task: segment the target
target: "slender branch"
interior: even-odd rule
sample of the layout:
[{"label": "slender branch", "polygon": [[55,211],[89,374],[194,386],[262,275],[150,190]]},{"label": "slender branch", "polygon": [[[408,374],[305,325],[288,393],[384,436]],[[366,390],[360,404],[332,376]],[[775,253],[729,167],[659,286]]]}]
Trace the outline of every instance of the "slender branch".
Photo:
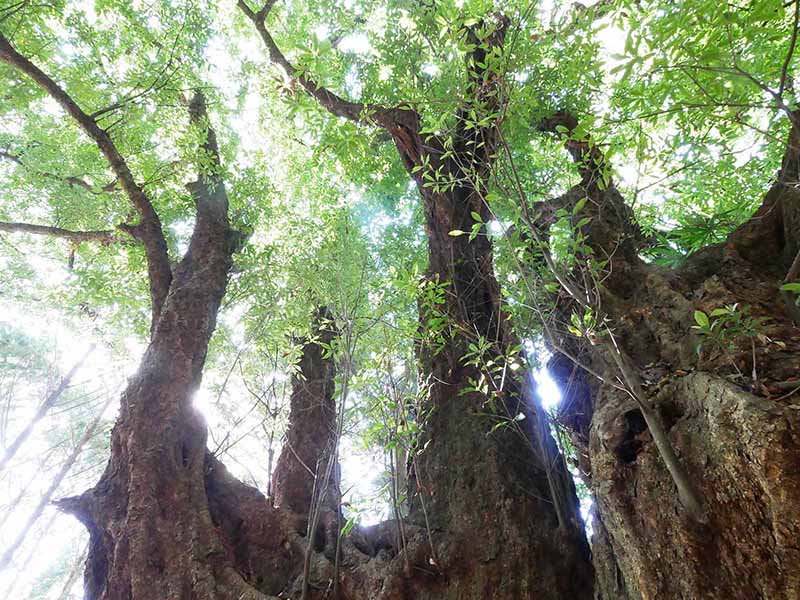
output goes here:
[{"label": "slender branch", "polygon": [[165,64],[158,72],[151,83],[139,92],[128,96],[123,99],[95,112],[90,115],[92,119],[99,120],[101,116],[119,109],[144,97],[152,91],[162,89],[169,83],[171,78],[177,71],[177,67],[168,73],[172,66],[175,60],[175,56],[181,36],[186,25],[185,17],[180,30],[173,43],[170,51],[168,59]]},{"label": "slender branch", "polygon": [[[41,176],[67,185],[71,187],[80,187],[93,194],[98,195],[111,192],[118,188],[116,179],[99,188],[93,185],[85,179],[75,176],[63,176],[47,171],[40,171],[36,170],[35,173]],[[12,162],[25,169],[30,168],[24,162],[21,155],[12,153],[7,151],[0,151],[0,159]]]},{"label": "slender branch", "polygon": [[0,34],[0,61],[4,62],[24,73],[53,98],[73,119],[79,126],[95,143],[108,162],[120,185],[140,216],[140,223],[129,230],[134,235],[143,242],[146,251],[154,327],[169,289],[172,277],[166,242],[159,218],[152,204],[142,188],[136,181],[127,163],[108,134],[92,117],[85,113],[70,95],[50,77],[14,48],[6,37]]},{"label": "slender branch", "polygon": [[0,558],[0,571],[4,570],[11,562],[16,551],[24,541],[32,527],[50,502],[55,493],[83,450],[87,442],[93,437],[106,409],[115,398],[111,395],[96,413],[96,416],[86,429],[70,455],[65,461],[20,532]]},{"label": "slender branch", "polygon": [[782,97],[787,85],[788,70],[795,50],[798,36],[798,31],[800,24],[800,0],[794,0],[794,10],[793,25],[789,48],[783,63],[781,71],[778,95]]},{"label": "slender branch", "polygon": [[112,230],[99,230],[79,231],[71,230],[55,227],[16,222],[0,222],[0,232],[13,233],[25,233],[65,239],[75,244],[79,244],[85,242],[98,242],[106,244],[123,241],[118,231]]},{"label": "slender branch", "polygon": [[373,122],[386,128],[395,123],[396,110],[378,105],[358,103],[347,100],[318,84],[309,77],[298,70],[283,54],[266,27],[265,20],[277,0],[269,0],[260,11],[254,12],[244,0],[238,0],[238,7],[254,25],[265,45],[272,63],[281,67],[291,79],[301,85],[309,95],[331,114],[361,123]]},{"label": "slender branch", "polygon": [[689,477],[687,472],[680,461],[669,438],[659,411],[648,403],[639,375],[631,366],[628,357],[618,345],[611,331],[606,326],[606,331],[610,340],[603,343],[607,354],[611,356],[621,375],[626,386],[626,391],[633,399],[639,408],[658,451],[677,489],[679,498],[683,506],[694,519],[702,523],[708,522],[708,518],[702,497]]},{"label": "slender branch", "polygon": [[673,68],[682,70],[691,69],[741,77],[749,81],[759,89],[772,97],[777,107],[787,115],[791,122],[795,122],[795,116],[790,108],[785,102],[782,95],[779,91],[773,89],[761,81],[752,74],[739,66],[734,54],[734,68],[722,67],[717,67],[705,65],[679,65]]},{"label": "slender branch", "polygon": [[32,432],[37,423],[41,420],[52,407],[67,388],[75,374],[94,350],[96,346],[92,345],[88,350],[72,367],[69,371],[62,379],[59,384],[47,397],[42,403],[29,423],[17,436],[13,442],[6,448],[0,460],[0,473],[3,470]]}]

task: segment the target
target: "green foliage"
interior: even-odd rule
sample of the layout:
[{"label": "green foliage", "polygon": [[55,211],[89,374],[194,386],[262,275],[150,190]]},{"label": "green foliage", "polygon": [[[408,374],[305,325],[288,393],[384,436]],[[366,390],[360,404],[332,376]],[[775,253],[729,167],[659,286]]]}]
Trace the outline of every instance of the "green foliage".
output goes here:
[{"label": "green foliage", "polygon": [[700,336],[701,340],[697,347],[698,354],[702,349],[719,350],[728,353],[735,351],[738,345],[742,340],[756,338],[762,333],[765,322],[770,319],[766,317],[755,317],[750,314],[751,306],[734,304],[713,309],[709,315],[697,309],[694,313],[694,319],[696,324],[691,327]]},{"label": "green foliage", "polygon": [[12,376],[16,373],[29,379],[44,375],[48,372],[49,366],[47,355],[52,351],[40,340],[36,340],[25,333],[5,322],[0,322],[0,377]]},{"label": "green foliage", "polygon": [[797,306],[800,306],[800,282],[792,282],[790,283],[783,284],[780,288],[781,291],[795,294],[794,301]]},{"label": "green foliage", "polygon": [[[567,323],[556,323],[554,307],[569,297],[545,258],[565,277],[580,273],[585,290],[600,291],[610,258],[591,249],[586,240],[594,223],[586,197],[558,209],[545,236],[532,226],[549,212],[546,202],[563,194],[581,179],[565,146],[587,144],[604,155],[596,175],[602,189],[615,182],[650,241],[643,258],[671,267],[703,247],[720,242],[751,215],[778,169],[787,127],[786,109],[798,105],[797,91],[783,80],[796,71],[796,59],[787,56],[792,27],[791,6],[777,0],[723,5],[713,0],[674,2],[620,0],[596,9],[557,0],[547,11],[526,1],[290,0],[276,3],[267,21],[278,45],[303,74],[349,100],[414,110],[421,116],[423,144],[435,133],[445,146],[436,166],[425,152],[415,172],[424,188],[441,194],[466,184],[476,190],[468,218],[448,233],[460,243],[494,241],[494,266],[516,337],[525,340],[572,335],[592,339],[608,333],[602,311],[578,306]],[[511,375],[529,369],[519,348],[499,349],[447,315],[452,285],[426,275],[426,237],[416,184],[411,183],[392,140],[376,127],[355,124],[330,115],[279,70],[272,68],[254,29],[230,2],[59,0],[0,9],[0,32],[66,89],[108,131],[153,202],[164,225],[171,260],[177,263],[188,244],[195,211],[185,184],[214,169],[199,146],[203,133],[189,124],[185,101],[195,87],[204,89],[222,153],[221,171],[231,202],[231,219],[248,240],[238,253],[210,351],[203,391],[218,418],[212,425],[212,445],[246,421],[241,412],[256,405],[259,452],[279,438],[286,421],[285,397],[315,310],[327,306],[337,329],[351,333],[352,343],[333,342],[327,350],[338,363],[352,366],[346,417],[348,446],[381,459],[377,499],[353,491],[351,528],[358,512],[385,506],[389,495],[387,457],[399,450],[412,461],[419,448],[429,382],[419,381],[418,357],[435,356],[456,337],[465,342],[461,364],[477,373],[464,393],[481,393],[493,428],[519,426],[517,415],[499,415],[495,408]],[[112,230],[137,218],[96,147],[43,91],[3,63],[0,74],[0,221],[33,223],[76,230]],[[100,332],[119,354],[135,355],[149,335],[149,302],[144,251],[138,242],[72,244],[60,239],[0,233],[0,301],[12,305],[80,322],[82,331]],[[765,322],[744,305],[694,314],[701,347],[730,353],[739,342],[756,339]],[[42,385],[52,371],[48,345],[4,324],[0,328],[0,377],[4,383],[21,373]],[[448,171],[441,163],[458,158],[452,134],[457,124],[471,131],[499,122],[490,177],[478,165]],[[543,135],[538,124],[558,110],[578,116],[577,128]],[[504,48],[488,48],[497,11],[511,19]],[[69,431],[78,431],[88,414],[77,409],[69,418]],[[54,429],[47,440],[64,439],[66,428]],[[489,51],[481,59],[468,58],[477,47]],[[800,284],[787,283],[782,290],[800,294]],[[103,458],[100,440],[93,456]]]}]

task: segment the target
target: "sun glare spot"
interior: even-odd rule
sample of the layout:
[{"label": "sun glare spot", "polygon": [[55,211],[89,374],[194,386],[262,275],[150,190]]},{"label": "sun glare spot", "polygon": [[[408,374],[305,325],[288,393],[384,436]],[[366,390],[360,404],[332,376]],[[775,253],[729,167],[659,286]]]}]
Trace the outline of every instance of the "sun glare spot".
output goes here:
[{"label": "sun glare spot", "polygon": [[425,63],[422,67],[422,71],[428,75],[434,77],[440,73],[440,68],[436,65],[432,63]]},{"label": "sun glare spot", "polygon": [[356,32],[342,38],[337,47],[340,51],[362,55],[366,54],[372,51],[372,48],[369,42],[368,36],[362,32]]}]

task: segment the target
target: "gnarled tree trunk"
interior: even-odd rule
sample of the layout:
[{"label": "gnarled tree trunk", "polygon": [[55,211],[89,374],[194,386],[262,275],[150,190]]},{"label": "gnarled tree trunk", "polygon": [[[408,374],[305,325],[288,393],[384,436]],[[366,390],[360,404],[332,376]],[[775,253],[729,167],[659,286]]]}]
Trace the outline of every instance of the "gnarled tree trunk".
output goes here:
[{"label": "gnarled tree trunk", "polygon": [[[111,457],[99,484],[79,497],[62,500],[61,506],[78,516],[89,529],[91,537],[85,580],[87,598],[204,598],[233,597],[244,583],[224,560],[209,560],[227,554],[209,513],[205,480],[208,467],[205,422],[192,406],[192,396],[199,386],[208,345],[226,287],[237,237],[228,224],[226,190],[219,179],[195,182],[191,187],[197,209],[197,220],[188,251],[173,272],[167,295],[154,323],[152,337],[137,373],[130,381],[122,397],[120,417],[112,432]],[[193,104],[196,120],[205,118],[203,105]],[[209,147],[215,149],[213,134],[209,134]]]},{"label": "gnarled tree trunk", "polygon": [[[307,536],[309,486],[289,459],[278,461],[275,508],[256,490],[235,480],[206,449],[206,425],[192,406],[239,237],[230,227],[226,190],[218,175],[202,178],[189,187],[196,205],[196,221],[188,251],[176,267],[171,267],[159,215],[107,132],[60,87],[0,36],[0,59],[25,73],[59,103],[101,150],[139,216],[139,223],[123,228],[145,247],[152,304],[151,340],[139,369],[122,395],[120,416],[112,433],[110,459],[98,484],[80,496],[61,500],[60,506],[80,518],[91,534],[84,581],[87,598],[108,600],[219,599],[254,600],[302,594],[321,600],[338,587],[341,597],[355,600],[589,598],[592,592],[592,572],[568,473],[539,411],[530,402],[530,392],[510,371],[500,376],[466,360],[470,344],[480,340],[486,347],[484,360],[510,361],[520,353],[504,314],[492,263],[492,245],[484,234],[473,240],[449,235],[452,229],[470,227],[473,212],[488,221],[483,185],[491,160],[494,126],[476,128],[467,123],[470,113],[498,111],[501,85],[488,67],[488,50],[503,42],[507,21],[499,16],[489,40],[480,40],[470,58],[469,104],[463,110],[449,157],[444,139],[423,140],[416,111],[400,108],[374,111],[372,118],[391,133],[406,166],[419,185],[425,209],[430,261],[428,281],[445,287],[444,301],[421,311],[424,319],[440,311],[448,329],[438,350],[424,345],[420,354],[430,387],[419,454],[413,459],[416,485],[404,548],[396,548],[392,522],[365,529],[341,542],[341,567],[315,544],[316,531]],[[319,463],[329,434],[333,371],[317,344],[307,344],[301,366],[308,389],[295,379],[296,420],[290,430],[291,449]],[[345,102],[304,78],[303,86],[333,113],[360,120],[367,107]],[[202,149],[218,168],[218,148],[207,121],[203,97],[198,94],[189,106],[193,123],[208,132]],[[427,186],[423,161],[458,182],[443,192]],[[268,44],[272,41],[263,24],[270,2],[256,14],[242,5]],[[492,394],[470,390],[481,376],[491,378]],[[299,77],[272,44],[270,53],[294,77]],[[302,408],[325,407],[306,423]],[[335,529],[326,532],[326,542],[340,536]],[[498,418],[510,426],[493,431]],[[313,436],[300,428],[314,426]],[[426,319],[422,330],[434,329]]]},{"label": "gnarled tree trunk", "polygon": [[[414,134],[402,140],[406,162],[416,178],[424,204],[429,248],[428,281],[444,286],[444,303],[434,309],[447,317],[442,348],[422,348],[423,370],[430,384],[421,446],[425,448],[413,462],[417,491],[413,499],[411,520],[434,531],[433,572],[429,584],[414,589],[414,597],[463,599],[496,598],[591,598],[592,577],[574,487],[542,415],[535,407],[528,381],[512,373],[488,373],[484,365],[494,360],[499,365],[513,357],[517,343],[502,305],[500,290],[494,274],[491,239],[484,231],[472,240],[466,235],[450,235],[453,230],[470,231],[477,215],[486,224],[491,218],[482,187],[461,184],[445,192],[433,192],[422,171],[412,169],[425,153],[432,170],[441,167],[459,179],[475,180],[475,173],[485,173],[489,166],[473,155],[466,136],[455,143],[455,158],[443,159],[444,147],[430,138],[423,142],[417,129],[406,129]],[[479,365],[466,364],[470,345],[481,339],[489,346]],[[474,388],[482,376],[493,381],[488,386],[490,396]],[[437,316],[423,306],[422,327]],[[490,432],[499,419],[508,424]],[[523,421],[513,420],[522,413]]]},{"label": "gnarled tree trunk", "polygon": [[[423,202],[429,251],[428,284],[444,290],[442,300],[420,305],[422,335],[441,336],[437,343],[420,348],[423,379],[429,385],[418,452],[413,460],[412,499],[409,520],[414,526],[405,549],[396,549],[384,525],[371,530],[371,552],[384,545],[367,567],[343,570],[343,589],[355,597],[386,598],[455,599],[590,598],[593,576],[571,480],[542,415],[531,401],[530,391],[510,369],[505,376],[486,372],[485,363],[509,361],[520,351],[505,314],[493,268],[491,241],[484,229],[475,239],[450,234],[453,230],[470,231],[477,215],[484,223],[491,220],[484,189],[494,155],[497,122],[505,101],[502,79],[492,66],[504,42],[509,20],[497,14],[485,39],[477,39],[484,23],[464,30],[474,48],[467,56],[467,90],[452,139],[422,134],[421,117],[411,106],[384,107],[348,101],[316,83],[308,74],[295,68],[281,52],[265,25],[274,3],[267,1],[256,12],[243,0],[237,4],[258,31],[271,60],[331,114],[360,123],[380,125],[392,138],[407,170],[417,184]],[[467,364],[470,345],[480,342],[487,347],[481,364]],[[482,376],[491,379],[491,396],[473,389]],[[508,426],[491,431],[496,422],[505,421]],[[360,560],[346,553],[347,562]],[[387,565],[379,565],[386,556],[391,559]],[[525,415],[521,424],[515,417]]]},{"label": "gnarled tree trunk", "polygon": [[[799,133],[795,125],[791,131],[781,171],[756,214],[719,245],[700,250],[674,270],[643,262],[636,252],[643,242],[613,185],[601,190],[590,167],[582,170],[581,193],[589,198],[586,209],[594,219],[586,231],[593,248],[618,248],[610,260],[614,275],[606,280],[601,293],[616,339],[646,386],[648,404],[660,416],[675,452],[702,500],[706,518],[699,522],[686,512],[636,403],[623,391],[589,376],[561,354],[549,366],[566,393],[559,419],[571,429],[581,470],[595,497],[593,551],[599,597],[606,599],[696,598],[787,599],[800,597],[800,578],[794,566],[800,559],[800,404],[795,393],[800,387],[800,333],[779,288],[797,255],[800,242],[798,180]],[[770,319],[757,327],[763,337],[734,338],[734,349],[695,348],[702,340],[692,330],[695,309],[710,314],[714,309],[734,304]],[[567,341],[587,364],[613,381],[618,377],[611,361],[596,347]],[[587,163],[585,150],[576,156]]]}]

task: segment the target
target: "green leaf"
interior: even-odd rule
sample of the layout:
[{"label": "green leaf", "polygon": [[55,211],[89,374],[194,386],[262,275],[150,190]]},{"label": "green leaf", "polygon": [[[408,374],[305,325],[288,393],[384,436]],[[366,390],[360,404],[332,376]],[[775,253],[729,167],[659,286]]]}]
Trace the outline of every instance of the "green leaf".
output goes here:
[{"label": "green leaf", "polygon": [[584,197],[576,203],[572,210],[572,215],[577,215],[585,206],[589,198],[585,197]]},{"label": "green leaf", "polygon": [[568,331],[577,337],[582,337],[582,332],[577,328],[571,325],[567,326]]},{"label": "green leaf", "polygon": [[350,533],[354,527],[356,523],[356,517],[350,517],[346,522],[342,529],[341,534],[340,534],[342,538],[346,537]]},{"label": "green leaf", "polygon": [[710,322],[708,317],[703,311],[697,310],[694,313],[694,318],[696,322],[701,328],[708,329],[710,326]]},{"label": "green leaf", "polygon": [[449,233],[450,236],[457,237],[463,235],[465,235],[467,232],[457,229],[453,230],[452,229]]}]

